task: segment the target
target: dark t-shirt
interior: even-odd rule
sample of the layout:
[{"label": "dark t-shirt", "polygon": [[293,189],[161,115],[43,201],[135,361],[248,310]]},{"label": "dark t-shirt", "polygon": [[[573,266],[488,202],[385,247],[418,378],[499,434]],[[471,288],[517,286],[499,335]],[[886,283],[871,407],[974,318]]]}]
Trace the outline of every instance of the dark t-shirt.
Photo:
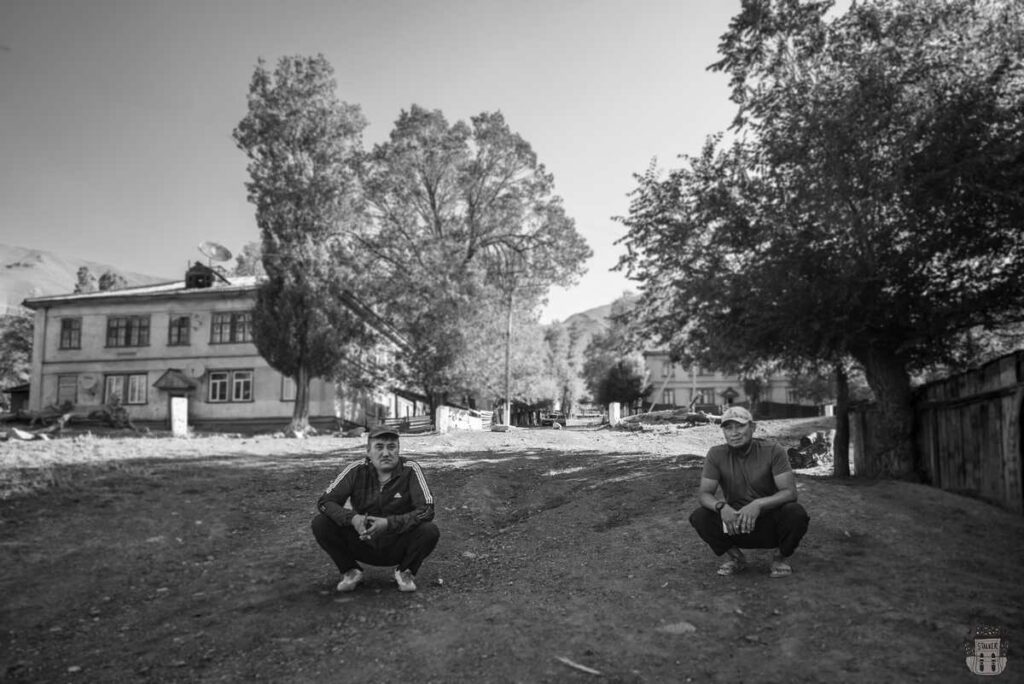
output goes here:
[{"label": "dark t-shirt", "polygon": [[755,499],[770,496],[778,491],[773,477],[792,470],[785,450],[778,443],[755,438],[744,455],[734,455],[728,445],[720,445],[711,448],[707,454],[701,477],[717,481],[721,487],[727,502],[734,508],[739,508]]}]

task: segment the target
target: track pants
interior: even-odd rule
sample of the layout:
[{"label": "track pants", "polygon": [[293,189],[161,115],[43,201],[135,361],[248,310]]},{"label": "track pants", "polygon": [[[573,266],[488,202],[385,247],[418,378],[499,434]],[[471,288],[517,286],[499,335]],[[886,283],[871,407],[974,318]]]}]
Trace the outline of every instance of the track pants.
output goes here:
[{"label": "track pants", "polygon": [[424,522],[411,530],[394,538],[392,542],[379,548],[360,540],[357,531],[351,526],[340,527],[328,517],[319,513],[312,521],[313,534],[319,544],[328,554],[342,574],[357,567],[357,562],[377,566],[396,566],[399,571],[409,570],[415,575],[422,563],[434,549],[440,536],[437,526],[432,522]]},{"label": "track pants", "polygon": [[793,554],[802,538],[806,534],[809,523],[809,517],[805,510],[799,503],[789,502],[777,508],[762,512],[756,521],[754,530],[745,534],[727,535],[722,528],[722,523],[719,513],[700,507],[691,514],[690,521],[701,538],[709,545],[716,555],[720,556],[733,547],[744,548],[779,548],[780,556],[787,557]]}]

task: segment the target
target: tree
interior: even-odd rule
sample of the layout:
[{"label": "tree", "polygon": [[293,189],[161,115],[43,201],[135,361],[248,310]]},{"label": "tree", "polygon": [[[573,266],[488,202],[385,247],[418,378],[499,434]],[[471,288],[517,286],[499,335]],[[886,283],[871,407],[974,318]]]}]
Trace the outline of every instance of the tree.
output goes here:
[{"label": "tree", "polygon": [[89,293],[97,291],[98,287],[96,278],[87,266],[81,266],[77,272],[77,281],[74,289],[74,293]]},{"label": "tree", "polygon": [[301,437],[308,429],[309,385],[311,378],[344,379],[355,385],[367,382],[375,369],[344,361],[361,357],[376,341],[365,317],[355,313],[366,284],[364,262],[352,244],[361,219],[355,166],[365,121],[358,107],[338,101],[332,68],[323,56],[281,58],[272,74],[260,60],[250,84],[247,113],[233,132],[235,141],[249,158],[248,198],[256,207],[256,220],[261,233],[262,262],[267,276],[258,289],[253,318],[253,335],[258,350],[272,367],[296,381],[296,403],[289,431]]},{"label": "tree", "polygon": [[[32,353],[34,319],[32,315],[12,314],[0,315],[0,389],[27,382],[29,378]],[[8,395],[2,395],[0,401],[6,401]]]},{"label": "tree", "polygon": [[612,303],[609,318],[610,323],[607,329],[592,336],[584,354],[585,360],[582,370],[583,378],[594,400],[601,404],[617,402],[627,405],[649,394],[644,360],[640,348],[646,337],[636,325],[631,313],[636,298],[631,294],[625,294]]},{"label": "tree", "polygon": [[[366,195],[376,231],[364,241],[382,278],[378,301],[385,302],[389,315],[412,345],[410,379],[425,389],[433,408],[449,394],[475,393],[463,359],[470,351],[472,340],[482,328],[491,342],[505,337],[505,357],[511,361],[511,324],[519,311],[533,310],[551,284],[572,282],[591,253],[553,191],[553,181],[525,140],[511,131],[500,113],[481,113],[468,123],[449,124],[442,113],[415,106],[401,113],[387,142],[375,147],[363,166]],[[505,313],[504,326],[497,328],[487,310],[499,305]],[[506,384],[510,384],[512,369],[507,363]]]},{"label": "tree", "polygon": [[747,0],[721,42],[722,61],[713,67],[729,74],[738,111],[735,143],[723,148],[719,137],[665,181],[642,177],[627,223],[629,255],[621,264],[645,281],[643,315],[680,350],[764,359],[775,354],[794,362],[817,360],[843,365],[850,356],[862,367],[881,408],[882,473],[901,478],[919,471],[912,445],[911,373],[964,358],[968,330],[999,328],[1022,318],[1024,293],[1018,285],[1024,273],[1024,201],[1019,190],[1024,180],[1024,76],[1019,56],[1024,29],[1012,2],[867,0],[830,22],[823,15],[831,3],[788,0]]},{"label": "tree", "polygon": [[101,275],[98,281],[98,289],[101,291],[109,291],[121,289],[127,286],[127,280],[120,274],[114,271],[108,270]]},{"label": "tree", "polygon": [[262,261],[262,250],[260,242],[249,242],[245,244],[240,252],[236,254],[236,263],[233,271],[233,275],[238,276],[264,276],[266,273]]}]

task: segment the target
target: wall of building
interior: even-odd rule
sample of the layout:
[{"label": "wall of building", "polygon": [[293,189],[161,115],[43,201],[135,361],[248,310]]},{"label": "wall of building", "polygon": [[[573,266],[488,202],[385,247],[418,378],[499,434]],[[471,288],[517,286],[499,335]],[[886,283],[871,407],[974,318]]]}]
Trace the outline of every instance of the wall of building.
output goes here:
[{"label": "wall of building", "polygon": [[[713,405],[723,408],[731,404],[749,405],[751,399],[745,391],[743,381],[736,375],[730,375],[697,367],[689,368],[672,363],[668,354],[660,352],[646,352],[644,356],[649,382],[653,389],[646,401],[656,404],[669,404],[682,407],[689,406],[696,396],[698,405]],[[809,403],[793,396],[791,383],[784,377],[771,378],[761,392],[759,401],[783,404],[804,404]],[[664,397],[665,389],[670,391],[671,397]]]},{"label": "wall of building", "polygon": [[[212,338],[213,313],[247,312],[253,305],[253,290],[211,288],[203,291],[184,290],[172,296],[101,298],[81,298],[42,307],[36,310],[31,402],[33,410],[57,403],[73,391],[76,413],[86,414],[105,405],[109,377],[117,375],[144,375],[145,379],[132,381],[146,389],[143,403],[126,403],[129,413],[135,421],[167,421],[170,393],[152,386],[168,369],[179,369],[198,385],[189,394],[189,421],[291,417],[294,405],[283,377],[267,365],[252,342],[215,343]],[[149,316],[149,342],[144,346],[107,347],[108,319],[121,316]],[[333,384],[314,379],[310,389],[310,416],[335,416]],[[61,349],[62,319],[77,319],[81,321],[79,348]],[[188,344],[170,345],[170,321],[181,316],[189,317]],[[228,372],[229,401],[212,401],[210,387],[216,374]],[[251,371],[251,392],[248,400],[233,400],[230,386],[235,377],[244,380],[247,371]]]}]

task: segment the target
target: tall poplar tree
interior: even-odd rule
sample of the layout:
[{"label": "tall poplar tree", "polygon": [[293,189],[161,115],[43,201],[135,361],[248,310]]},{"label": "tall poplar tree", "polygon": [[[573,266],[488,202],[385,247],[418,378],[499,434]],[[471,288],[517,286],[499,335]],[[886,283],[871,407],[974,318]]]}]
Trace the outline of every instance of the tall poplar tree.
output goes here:
[{"label": "tall poplar tree", "polygon": [[259,287],[253,317],[253,337],[258,350],[273,368],[296,381],[297,392],[290,432],[300,436],[308,432],[310,379],[320,378],[359,383],[368,367],[347,361],[361,358],[374,343],[373,330],[346,303],[359,301],[362,263],[353,249],[353,236],[361,220],[357,179],[354,166],[361,148],[361,133],[366,124],[359,107],[338,100],[332,68],[323,56],[281,58],[271,73],[261,59],[252,78],[248,98],[248,112],[234,130],[234,139],[249,158],[248,198],[255,206],[266,278]]}]

